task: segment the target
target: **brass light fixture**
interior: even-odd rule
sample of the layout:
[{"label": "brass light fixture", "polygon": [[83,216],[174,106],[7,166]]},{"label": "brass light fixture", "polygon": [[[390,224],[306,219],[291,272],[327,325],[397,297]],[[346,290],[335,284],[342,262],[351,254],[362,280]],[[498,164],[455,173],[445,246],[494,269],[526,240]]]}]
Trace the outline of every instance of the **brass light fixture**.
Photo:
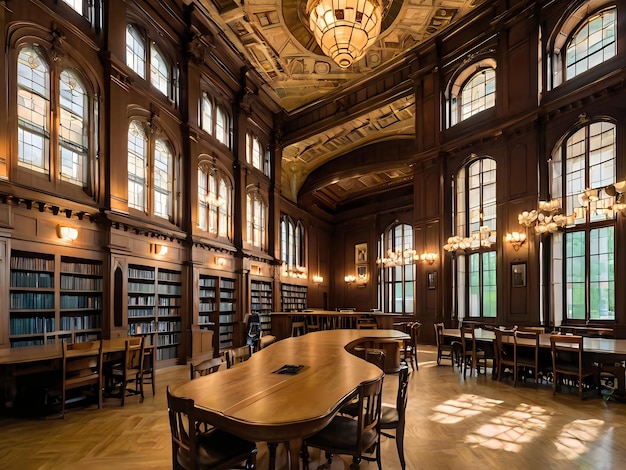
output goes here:
[{"label": "brass light fixture", "polygon": [[341,68],[347,68],[354,62],[358,61],[373,44],[380,34],[383,14],[383,8],[380,0],[309,0],[307,7],[310,28],[323,52],[337,63]]}]

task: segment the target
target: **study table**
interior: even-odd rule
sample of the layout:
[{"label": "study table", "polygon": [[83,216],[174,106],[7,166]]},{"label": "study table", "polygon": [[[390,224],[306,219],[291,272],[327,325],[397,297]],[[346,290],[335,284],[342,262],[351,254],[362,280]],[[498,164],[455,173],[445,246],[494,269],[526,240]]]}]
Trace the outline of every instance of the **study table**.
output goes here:
[{"label": "study table", "polygon": [[[583,337],[583,354],[591,361],[611,366],[621,362],[626,361],[626,339],[603,338],[593,337]],[[495,341],[495,335],[494,331],[478,328],[474,330],[476,342],[491,342]],[[619,376],[617,377],[620,391],[626,390],[626,368],[618,366],[612,368]],[[539,334],[539,348],[545,350],[551,351],[550,333]],[[444,329],[444,337],[453,339],[460,340],[461,336],[460,329]],[[526,339],[519,339],[519,344],[526,344],[532,347],[533,341]],[[508,336],[503,338],[504,343],[511,343],[512,341]]]},{"label": "study table", "polygon": [[[250,359],[229,369],[195,379],[173,388],[174,395],[193,399],[199,419],[247,440],[262,442],[287,442],[291,469],[299,468],[299,451],[304,438],[322,429],[346,402],[353,397],[361,383],[380,377],[384,372],[347,351],[352,348],[365,342],[409,340],[408,334],[395,330],[364,330],[340,329],[314,332],[297,337],[283,339],[253,354]],[[294,367],[286,374],[277,372],[287,365],[303,367]]]}]

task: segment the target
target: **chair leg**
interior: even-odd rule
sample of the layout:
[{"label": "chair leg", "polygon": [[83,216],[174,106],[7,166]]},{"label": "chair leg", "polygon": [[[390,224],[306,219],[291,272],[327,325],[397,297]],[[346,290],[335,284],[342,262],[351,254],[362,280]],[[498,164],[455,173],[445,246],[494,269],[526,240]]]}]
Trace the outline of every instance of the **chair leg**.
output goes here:
[{"label": "chair leg", "polygon": [[274,442],[269,442],[267,443],[269,454],[269,470],[275,470],[276,458],[276,452],[277,446],[278,444]]},{"label": "chair leg", "polygon": [[399,427],[396,431],[396,437],[395,435],[397,450],[398,450],[398,454],[402,470],[405,470],[405,461],[403,448],[404,434],[404,429]]}]

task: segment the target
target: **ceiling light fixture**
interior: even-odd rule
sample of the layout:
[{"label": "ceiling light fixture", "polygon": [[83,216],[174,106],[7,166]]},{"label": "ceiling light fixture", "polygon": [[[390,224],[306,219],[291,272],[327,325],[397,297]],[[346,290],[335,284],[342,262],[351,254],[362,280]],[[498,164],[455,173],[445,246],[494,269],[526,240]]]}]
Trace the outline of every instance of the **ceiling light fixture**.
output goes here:
[{"label": "ceiling light fixture", "polygon": [[310,28],[323,52],[343,68],[349,67],[353,62],[358,61],[373,44],[380,33],[383,14],[383,9],[380,0],[309,0],[307,7]]}]

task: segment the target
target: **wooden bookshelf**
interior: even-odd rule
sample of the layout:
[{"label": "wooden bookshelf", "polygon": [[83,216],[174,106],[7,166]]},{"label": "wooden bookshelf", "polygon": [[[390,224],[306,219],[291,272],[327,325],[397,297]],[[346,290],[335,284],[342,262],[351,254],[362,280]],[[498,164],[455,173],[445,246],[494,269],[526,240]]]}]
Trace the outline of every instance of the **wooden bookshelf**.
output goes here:
[{"label": "wooden bookshelf", "polygon": [[12,250],[10,264],[9,339],[11,347],[18,347],[51,344],[61,341],[74,343],[100,339],[102,335],[103,266],[101,261],[49,254]]},{"label": "wooden bookshelf", "polygon": [[236,283],[234,279],[226,278],[219,278],[219,351],[233,347],[233,341],[234,327],[236,312],[236,297],[235,292]]},{"label": "wooden bookshelf", "polygon": [[307,286],[302,286],[281,283],[281,311],[290,311],[306,309],[307,303]]},{"label": "wooden bookshelf", "polygon": [[271,322],[272,300],[272,283],[267,281],[255,280],[251,280],[251,288],[250,292],[251,300],[251,313],[258,313],[260,316],[262,332],[263,335],[267,334],[267,335],[271,334]]}]

